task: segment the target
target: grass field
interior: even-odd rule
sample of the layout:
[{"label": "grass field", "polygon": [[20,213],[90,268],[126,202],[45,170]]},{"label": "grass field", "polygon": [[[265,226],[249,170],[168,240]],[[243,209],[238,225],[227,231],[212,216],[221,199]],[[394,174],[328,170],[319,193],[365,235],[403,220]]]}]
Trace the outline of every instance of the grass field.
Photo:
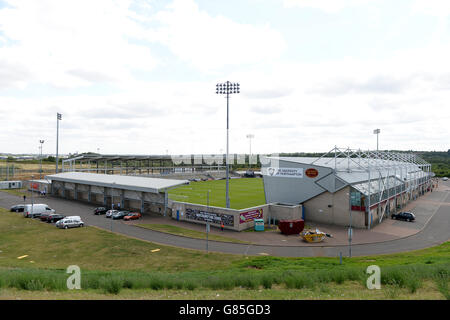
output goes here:
[{"label": "grass field", "polygon": [[[167,233],[181,236],[185,236],[191,238],[202,239],[206,239],[206,232],[197,231],[176,226],[164,224],[139,224],[136,226]],[[227,242],[240,243],[250,243],[232,238],[218,235],[209,233],[207,238],[210,240]]]},{"label": "grass field", "polygon": [[[256,257],[210,253],[164,246],[129,238],[92,227],[63,230],[37,220],[25,219],[19,214],[0,209],[0,298],[57,299],[108,299],[112,297],[131,299],[147,298],[152,299],[341,299],[450,299],[448,283],[450,272],[450,242],[428,249],[398,254],[367,257],[345,258],[342,266],[336,258],[285,258],[266,256]],[[82,273],[82,291],[69,291],[65,286],[67,275],[64,269],[73,264],[80,266]],[[365,268],[373,264],[380,265],[382,272],[382,290],[368,290],[365,286],[366,279]]]},{"label": "grass field", "polygon": [[[169,197],[171,200],[207,205],[207,194],[209,189],[209,206],[226,207],[226,180],[209,180],[211,181],[192,182],[188,185],[174,189],[169,192]],[[263,184],[263,180],[259,178],[244,178],[240,179],[230,179],[230,207],[234,209],[242,209],[265,204],[265,197]]]}]

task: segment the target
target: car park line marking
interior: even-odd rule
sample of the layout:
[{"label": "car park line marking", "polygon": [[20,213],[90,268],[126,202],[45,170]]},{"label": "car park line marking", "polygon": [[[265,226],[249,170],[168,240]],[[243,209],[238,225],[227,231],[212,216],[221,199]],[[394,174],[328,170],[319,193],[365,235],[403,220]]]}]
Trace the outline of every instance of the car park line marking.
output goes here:
[{"label": "car park line marking", "polygon": [[262,252],[260,253],[258,254],[260,255],[267,256],[270,254]]},{"label": "car park line marking", "polygon": [[151,250],[151,252],[156,252],[160,251],[159,247],[158,249]]},{"label": "car park line marking", "polygon": [[28,257],[28,255],[25,255],[17,257],[17,259],[22,259],[26,257]]}]

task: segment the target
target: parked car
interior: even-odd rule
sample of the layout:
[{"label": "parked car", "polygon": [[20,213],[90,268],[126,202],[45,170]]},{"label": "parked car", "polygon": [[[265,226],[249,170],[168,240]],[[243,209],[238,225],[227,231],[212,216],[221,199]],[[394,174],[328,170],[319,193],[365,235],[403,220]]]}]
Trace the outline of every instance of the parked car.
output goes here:
[{"label": "parked car", "polygon": [[254,178],[255,176],[255,174],[253,170],[247,170],[244,175],[245,177]]},{"label": "parked car", "polygon": [[140,213],[136,212],[131,212],[123,218],[126,221],[132,220],[136,220],[142,217],[142,215]]},{"label": "parked car", "polygon": [[48,205],[44,204],[36,204],[30,205],[32,204],[26,204],[24,208],[24,209],[23,213],[25,217],[29,217],[33,218],[38,217],[43,213],[55,213],[55,210],[51,209]]},{"label": "parked car", "polygon": [[444,181],[448,181],[448,177],[443,177],[442,180]]},{"label": "parked car", "polygon": [[84,222],[76,217],[71,218],[67,217],[60,220],[56,223],[56,227],[65,229],[77,227],[82,227],[84,226]]},{"label": "parked car", "polygon": [[24,205],[15,205],[11,207],[10,210],[12,212],[23,212],[24,210]]},{"label": "parked car", "polygon": [[48,218],[51,214],[54,214],[49,212],[45,212],[43,213],[42,213],[39,217],[41,221],[47,222]]},{"label": "parked car", "polygon": [[410,221],[414,221],[415,219],[415,215],[411,212],[399,212],[401,213],[393,214],[391,215],[392,219],[401,220]]},{"label": "parked car", "polygon": [[122,219],[127,215],[129,214],[129,211],[119,211],[115,213],[110,217],[114,220],[117,219]]},{"label": "parked car", "polygon": [[106,213],[106,218],[111,218],[112,215],[120,211],[116,210],[108,210]]},{"label": "parked car", "polygon": [[60,214],[52,214],[47,217],[47,222],[50,223],[54,223],[60,220],[65,218],[65,216]]},{"label": "parked car", "polygon": [[98,207],[94,209],[94,213],[95,215],[99,215],[106,214],[106,213],[108,210],[107,208],[103,207]]}]

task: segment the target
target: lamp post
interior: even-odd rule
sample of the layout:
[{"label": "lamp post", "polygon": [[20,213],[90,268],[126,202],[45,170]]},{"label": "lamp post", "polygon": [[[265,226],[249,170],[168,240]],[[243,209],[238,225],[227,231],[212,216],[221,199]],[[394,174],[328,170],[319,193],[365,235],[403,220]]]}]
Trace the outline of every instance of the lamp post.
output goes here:
[{"label": "lamp post", "polygon": [[235,93],[233,94],[239,93],[240,88],[238,83],[232,83],[228,81],[224,83],[220,83],[216,84],[216,94],[226,94],[227,102],[227,135],[226,166],[226,207],[230,209],[229,188],[229,95]]},{"label": "lamp post", "polygon": [[57,134],[56,151],[56,173],[58,173],[58,161],[59,163],[58,154],[59,132],[59,121],[62,120],[62,114],[58,113],[57,114]]},{"label": "lamp post", "polygon": [[33,219],[34,215],[33,217],[34,211],[34,201],[33,196],[34,188],[34,184],[33,179],[34,181],[34,175],[32,175],[31,178],[31,189],[30,187],[31,191],[31,216]]},{"label": "lamp post", "polygon": [[377,135],[377,153],[379,149],[378,141],[379,143],[379,137],[380,129],[376,129],[372,132]]},{"label": "lamp post", "polygon": [[42,149],[44,141],[45,140],[39,140],[40,144],[40,179],[42,179]]},{"label": "lamp post", "polygon": [[249,156],[249,166],[251,170],[251,157],[252,153],[251,148],[251,139],[255,137],[254,134],[247,134],[246,136],[249,140],[250,151]]}]

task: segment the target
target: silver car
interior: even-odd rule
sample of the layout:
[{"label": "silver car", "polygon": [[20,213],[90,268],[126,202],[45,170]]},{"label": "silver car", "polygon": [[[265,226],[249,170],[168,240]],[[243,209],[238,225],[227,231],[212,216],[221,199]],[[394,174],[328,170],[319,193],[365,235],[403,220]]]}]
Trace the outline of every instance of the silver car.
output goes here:
[{"label": "silver car", "polygon": [[82,227],[84,226],[84,222],[80,219],[72,218],[67,218],[67,217],[65,218],[60,220],[56,223],[56,227],[65,229],[77,227]]},{"label": "silver car", "polygon": [[106,213],[106,218],[111,218],[112,216],[113,215],[119,212],[118,210],[108,210]]}]

